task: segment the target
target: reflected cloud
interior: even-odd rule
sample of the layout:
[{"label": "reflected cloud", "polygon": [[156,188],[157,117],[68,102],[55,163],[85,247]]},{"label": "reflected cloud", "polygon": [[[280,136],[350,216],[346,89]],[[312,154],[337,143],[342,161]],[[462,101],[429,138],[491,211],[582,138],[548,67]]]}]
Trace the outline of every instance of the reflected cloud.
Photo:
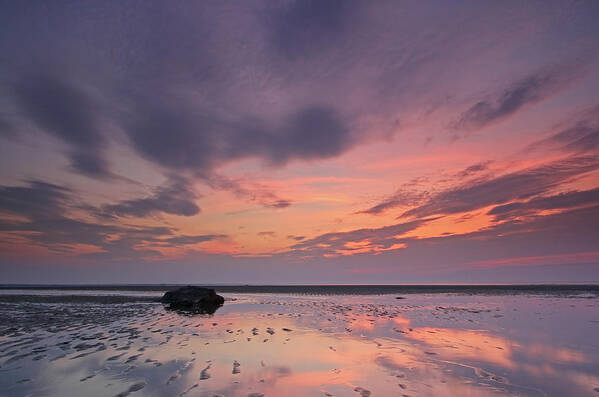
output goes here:
[{"label": "reflected cloud", "polygon": [[[586,314],[570,307],[582,301],[572,298],[536,298],[528,296],[495,296],[413,295],[398,301],[392,296],[300,296],[239,294],[213,315],[181,316],[153,304],[111,305],[78,305],[79,317],[64,314],[65,304],[27,310],[53,310],[53,321],[46,324],[34,323],[39,327],[51,327],[53,332],[24,335],[6,332],[1,352],[14,350],[15,354],[3,355],[0,381],[15,395],[26,394],[42,387],[54,395],[68,394],[67,389],[94,396],[96,390],[114,395],[138,388],[159,396],[203,394],[245,397],[253,392],[271,395],[305,396],[316,392],[342,396],[370,392],[377,395],[474,395],[479,396],[516,395],[542,395],[547,392],[589,394],[588,385],[598,379],[593,373],[599,366],[599,356],[573,349],[563,336],[532,327],[535,315],[549,316],[549,326],[564,322],[563,316],[569,313],[582,320]],[[522,316],[517,320],[505,319],[512,312]],[[32,380],[15,383],[15,378]],[[0,332],[6,328],[0,321]]]}]

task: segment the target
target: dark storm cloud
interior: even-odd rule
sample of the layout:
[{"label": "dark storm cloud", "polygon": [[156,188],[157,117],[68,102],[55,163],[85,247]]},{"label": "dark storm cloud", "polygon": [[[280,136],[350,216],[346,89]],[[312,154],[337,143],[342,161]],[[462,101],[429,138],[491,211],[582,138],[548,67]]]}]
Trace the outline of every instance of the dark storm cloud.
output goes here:
[{"label": "dark storm cloud", "polygon": [[539,166],[511,173],[487,180],[477,180],[470,184],[463,185],[440,193],[433,197],[426,203],[405,212],[402,217],[414,216],[419,217],[429,216],[435,214],[451,214],[470,211],[494,204],[502,204],[513,200],[526,199],[544,193],[566,181],[588,172],[599,169],[599,158],[595,156],[579,156],[553,162]]},{"label": "dark storm cloud", "polygon": [[588,205],[597,205],[599,202],[599,188],[585,191],[573,191],[551,196],[535,198],[526,202],[516,202],[494,207],[487,214],[494,215],[496,220],[501,220],[526,215],[533,214],[539,211],[546,210],[566,209]]},{"label": "dark storm cloud", "polygon": [[167,185],[157,188],[153,194],[149,196],[135,199],[125,200],[115,204],[104,205],[99,213],[106,216],[126,216],[143,217],[161,213],[184,216],[192,216],[197,214],[201,211],[199,207],[195,202],[197,196],[193,191],[189,182],[184,179],[177,177],[172,177]]},{"label": "dark storm cloud", "polygon": [[58,138],[69,146],[69,155],[72,167],[78,172],[91,177],[106,177],[110,175],[107,163],[103,157],[102,152],[106,143],[97,123],[96,114],[98,110],[87,94],[75,85],[60,77],[40,74],[24,76],[13,87],[16,101],[25,115],[33,121],[41,130]]},{"label": "dark storm cloud", "polygon": [[463,113],[451,126],[457,130],[466,132],[482,128],[489,124],[503,119],[515,113],[525,106],[531,104],[541,101],[553,94],[567,83],[568,79],[564,68],[547,71],[542,71],[531,75],[515,83],[494,97],[479,101]]}]

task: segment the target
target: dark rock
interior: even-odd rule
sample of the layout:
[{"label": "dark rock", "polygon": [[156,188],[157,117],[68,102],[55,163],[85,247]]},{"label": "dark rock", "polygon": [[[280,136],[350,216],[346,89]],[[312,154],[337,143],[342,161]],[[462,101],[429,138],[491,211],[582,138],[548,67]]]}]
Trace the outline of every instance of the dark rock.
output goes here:
[{"label": "dark rock", "polygon": [[197,313],[206,314],[213,314],[218,308],[224,304],[224,298],[221,296],[216,294],[213,289],[194,286],[186,286],[165,293],[161,300],[162,304],[168,304],[168,309],[173,310]]},{"label": "dark rock", "polygon": [[399,296],[394,299],[407,299],[405,297]]}]

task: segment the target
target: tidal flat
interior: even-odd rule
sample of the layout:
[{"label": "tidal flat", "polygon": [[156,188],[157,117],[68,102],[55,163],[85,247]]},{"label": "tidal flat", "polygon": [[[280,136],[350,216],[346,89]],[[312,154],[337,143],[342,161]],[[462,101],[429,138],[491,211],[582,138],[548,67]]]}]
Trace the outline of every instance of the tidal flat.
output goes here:
[{"label": "tidal flat", "polygon": [[391,293],[343,294],[219,292],[227,301],[214,315],[192,315],[170,311],[154,300],[163,294],[159,291],[122,291],[115,289],[68,290],[3,290],[0,294],[0,396],[12,396],[282,396],[599,396],[599,297],[596,291],[541,291],[509,293],[418,292],[399,295]]}]

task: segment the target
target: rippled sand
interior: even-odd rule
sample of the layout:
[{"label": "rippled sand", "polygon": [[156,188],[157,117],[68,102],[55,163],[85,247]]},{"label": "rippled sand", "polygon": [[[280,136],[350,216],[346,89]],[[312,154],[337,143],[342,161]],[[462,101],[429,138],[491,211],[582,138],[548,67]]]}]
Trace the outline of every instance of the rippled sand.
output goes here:
[{"label": "rippled sand", "polygon": [[530,396],[599,396],[599,300],[594,295],[574,297],[513,295],[489,296],[445,294],[414,294],[398,299],[394,296],[303,296],[262,294],[225,294],[228,302],[212,316],[188,316],[166,311],[160,304],[143,302],[117,303],[44,303],[38,299],[29,303],[4,302],[0,307],[0,395],[7,396],[407,396],[488,396],[507,395]]}]

